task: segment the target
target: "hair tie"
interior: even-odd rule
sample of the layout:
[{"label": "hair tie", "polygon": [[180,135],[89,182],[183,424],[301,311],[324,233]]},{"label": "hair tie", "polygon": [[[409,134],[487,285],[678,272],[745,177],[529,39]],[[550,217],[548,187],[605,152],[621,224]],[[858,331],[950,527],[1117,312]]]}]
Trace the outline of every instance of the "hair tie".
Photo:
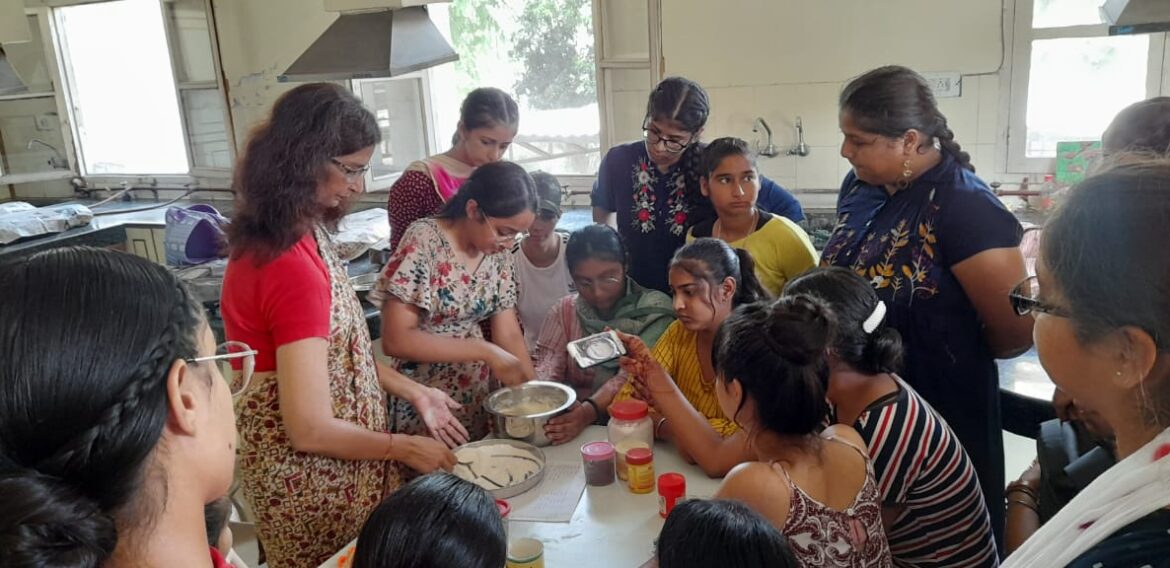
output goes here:
[{"label": "hair tie", "polygon": [[879,300],[870,316],[862,323],[862,329],[867,334],[872,334],[883,321],[887,310],[885,303],[883,301]]}]

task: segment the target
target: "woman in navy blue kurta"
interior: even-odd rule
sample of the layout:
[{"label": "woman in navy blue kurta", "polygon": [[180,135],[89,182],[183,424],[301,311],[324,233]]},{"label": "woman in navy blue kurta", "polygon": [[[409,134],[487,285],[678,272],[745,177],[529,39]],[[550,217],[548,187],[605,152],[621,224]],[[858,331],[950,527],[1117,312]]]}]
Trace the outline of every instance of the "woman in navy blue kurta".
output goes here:
[{"label": "woman in navy blue kurta", "polygon": [[[645,287],[668,292],[668,264],[675,251],[684,244],[687,231],[693,224],[715,217],[710,201],[701,195],[698,162],[704,146],[698,141],[709,115],[709,101],[706,93],[697,83],[680,77],[670,77],[662,81],[651,94],[644,126],[645,140],[618,145],[608,151],[600,166],[591,197],[595,221],[615,224],[611,217],[616,212],[616,227],[626,243],[630,258],[630,277]],[[761,209],[800,222],[804,212],[795,198],[774,182],[762,177],[758,205]]]},{"label": "woman in navy blue kurta", "polygon": [[976,175],[939,112],[926,81],[909,69],[891,66],[872,71],[849,83],[841,97],[841,128],[845,138],[841,152],[855,168],[845,179],[838,200],[838,222],[822,256],[822,264],[849,267],[867,279],[888,307],[890,324],[901,333],[905,346],[905,379],[947,420],[974,462],[997,533],[1002,534],[1004,469],[996,357],[1017,355],[1031,345],[1031,320],[1015,315],[1005,295],[1026,273],[1018,247],[1023,228]]}]

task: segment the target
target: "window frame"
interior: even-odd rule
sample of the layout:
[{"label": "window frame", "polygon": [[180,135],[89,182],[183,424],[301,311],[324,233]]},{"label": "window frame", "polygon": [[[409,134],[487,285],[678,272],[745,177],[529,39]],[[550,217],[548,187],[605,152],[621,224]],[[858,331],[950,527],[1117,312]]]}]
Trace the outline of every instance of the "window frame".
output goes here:
[{"label": "window frame", "polygon": [[[1010,70],[1008,71],[1009,89],[1007,96],[1007,126],[1004,130],[1006,139],[1006,172],[1022,173],[1055,172],[1055,158],[1030,158],[1026,156],[1027,133],[1027,110],[1033,41],[1051,39],[1109,37],[1109,24],[1101,24],[1032,29],[1034,0],[1016,0],[1012,37]],[[1170,61],[1170,56],[1166,33],[1150,33],[1149,38],[1149,52],[1147,62],[1146,97],[1152,97],[1166,92],[1170,86],[1170,75],[1165,68]]]},{"label": "window frame", "polygon": [[[395,77],[388,77],[364,79],[352,79],[348,81],[348,87],[353,94],[373,111],[368,102],[364,99],[361,88],[363,84],[387,81],[418,81],[419,99],[422,107],[418,110],[422,115],[422,122],[424,129],[424,142],[426,149],[426,157],[436,154],[440,151],[435,125],[436,121],[434,104],[431,95],[431,74],[429,68]],[[375,178],[372,167],[365,175],[365,192],[370,193],[377,193],[388,192],[390,188],[401,176],[403,172],[396,172],[381,178]]]},{"label": "window frame", "polygon": [[73,110],[73,96],[70,84],[69,64],[61,47],[68,41],[58,29],[55,11],[60,8],[97,3],[103,0],[45,0],[45,19],[50,23],[50,35],[46,35],[46,49],[53,52],[53,71],[59,85],[55,90],[61,115],[68,117],[63,126],[63,137],[73,176],[84,180],[87,185],[98,187],[125,184],[135,187],[173,188],[192,187],[231,187],[232,168],[210,168],[196,166],[194,156],[194,142],[188,128],[189,120],[182,96],[185,91],[210,90],[214,87],[220,98],[231,161],[235,162],[237,147],[224,81],[212,4],[210,0],[202,0],[208,24],[209,46],[212,58],[215,81],[186,82],[179,79],[180,67],[178,37],[168,10],[168,0],[158,0],[163,18],[164,34],[172,67],[172,79],[177,99],[181,130],[188,163],[188,172],[175,174],[129,173],[115,174],[94,174],[83,171],[84,151],[79,142],[80,138]]}]

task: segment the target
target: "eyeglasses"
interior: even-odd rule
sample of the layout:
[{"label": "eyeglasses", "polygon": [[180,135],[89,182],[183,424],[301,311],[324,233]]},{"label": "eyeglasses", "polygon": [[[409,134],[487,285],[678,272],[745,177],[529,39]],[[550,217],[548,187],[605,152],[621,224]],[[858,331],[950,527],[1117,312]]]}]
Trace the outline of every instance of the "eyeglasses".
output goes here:
[{"label": "eyeglasses", "polygon": [[526,231],[517,232],[510,234],[505,234],[498,230],[490,220],[490,218],[481,213],[481,217],[483,220],[494,233],[498,242],[502,243],[513,242],[522,240],[528,236],[528,232]]},{"label": "eyeglasses", "polygon": [[368,164],[360,168],[354,168],[334,158],[330,158],[330,161],[343,173],[345,178],[348,183],[355,183],[364,177],[365,173],[372,167]]},{"label": "eyeglasses", "polygon": [[[186,359],[187,363],[196,364],[214,361],[218,361],[221,375],[228,381],[230,391],[233,397],[239,397],[247,388],[254,374],[255,356],[258,352],[245,343],[236,341],[228,341],[217,346],[216,355]],[[239,361],[238,365],[240,369],[236,370],[236,361]]]},{"label": "eyeglasses", "polygon": [[649,146],[656,146],[661,144],[665,150],[670,153],[682,153],[693,141],[693,134],[684,142],[669,138],[665,138],[659,130],[646,121],[643,125],[643,132],[645,140]]},{"label": "eyeglasses", "polygon": [[1030,276],[1016,285],[1009,294],[1009,299],[1013,308],[1017,315],[1022,316],[1037,313],[1043,313],[1061,317],[1069,317],[1069,311],[1063,308],[1045,303],[1039,299],[1041,295],[1039,281],[1036,276]]},{"label": "eyeglasses", "polygon": [[604,277],[596,281],[586,279],[572,278],[573,282],[577,290],[581,290],[585,289],[592,290],[607,290],[611,291],[619,287],[622,283],[621,279],[614,277]]}]

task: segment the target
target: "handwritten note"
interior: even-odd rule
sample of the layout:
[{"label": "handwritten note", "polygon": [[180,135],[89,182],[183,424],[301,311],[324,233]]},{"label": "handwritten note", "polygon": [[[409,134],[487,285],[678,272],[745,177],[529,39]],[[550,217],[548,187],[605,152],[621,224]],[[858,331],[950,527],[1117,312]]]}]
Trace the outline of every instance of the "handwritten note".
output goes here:
[{"label": "handwritten note", "polygon": [[570,522],[586,485],[582,465],[555,464],[549,463],[546,467],[541,483],[529,491],[508,500],[513,509],[507,519],[517,521],[554,522]]}]

